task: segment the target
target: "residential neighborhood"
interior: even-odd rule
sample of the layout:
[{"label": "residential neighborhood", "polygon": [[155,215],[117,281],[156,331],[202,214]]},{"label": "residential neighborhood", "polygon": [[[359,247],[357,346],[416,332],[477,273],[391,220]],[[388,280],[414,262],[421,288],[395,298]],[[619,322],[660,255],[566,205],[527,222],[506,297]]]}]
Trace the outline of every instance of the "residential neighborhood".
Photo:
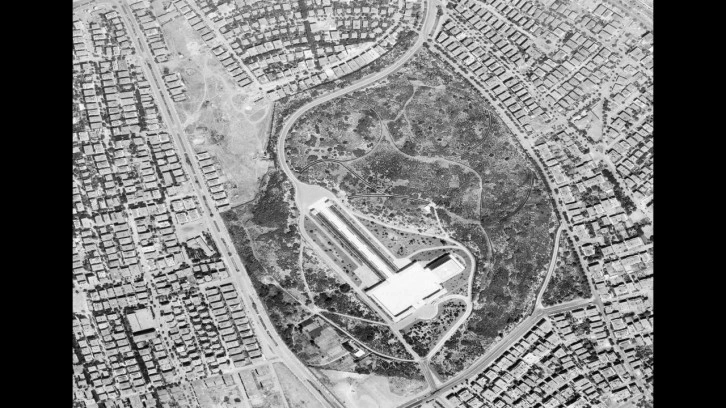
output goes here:
[{"label": "residential neighborhood", "polygon": [[[73,220],[74,224],[73,255],[74,306],[73,326],[74,338],[74,399],[91,407],[103,402],[145,399],[146,404],[174,400],[179,380],[193,381],[228,372],[265,360],[238,288],[233,283],[229,262],[219,252],[220,243],[213,238],[203,218],[209,214],[193,187],[188,172],[164,122],[148,76],[129,37],[128,28],[116,10],[84,13],[74,18],[74,43]],[[206,187],[223,202],[224,191],[215,191],[214,176],[205,176]],[[175,89],[173,80],[164,79],[168,89]]]},{"label": "residential neighborhood", "polygon": [[608,4],[592,2],[587,7],[565,1],[487,1],[464,0],[448,3],[450,18],[443,23],[432,49],[441,53],[473,82],[479,85],[494,104],[501,107],[516,128],[526,135],[526,143],[543,169],[597,291],[604,299],[652,285],[653,122],[652,113],[652,33]]},{"label": "residential neighborhood", "polygon": [[73,408],[263,408],[570,408],[653,407],[654,168],[653,0],[74,0],[72,37],[73,256]]},{"label": "residential neighborhood", "polygon": [[652,314],[648,311],[653,305],[646,295],[637,294],[606,303],[602,309],[594,305],[553,314],[541,319],[533,328],[510,347],[495,361],[482,371],[456,386],[445,397],[452,407],[559,407],[607,407],[652,392]]}]

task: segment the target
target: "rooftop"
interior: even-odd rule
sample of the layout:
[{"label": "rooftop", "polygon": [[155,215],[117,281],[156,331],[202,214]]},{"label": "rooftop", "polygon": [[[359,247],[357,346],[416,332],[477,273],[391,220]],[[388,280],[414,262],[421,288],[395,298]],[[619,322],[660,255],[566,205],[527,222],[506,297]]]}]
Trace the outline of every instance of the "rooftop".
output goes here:
[{"label": "rooftop", "polygon": [[155,328],[155,321],[151,312],[149,309],[140,309],[136,311],[127,315],[127,318],[133,332],[135,333],[143,331],[148,329]]},{"label": "rooftop", "polygon": [[424,304],[443,295],[446,291],[442,287],[438,278],[432,270],[426,268],[420,263],[414,262],[379,284],[369,289],[367,293],[373,299],[396,321],[400,320]]}]

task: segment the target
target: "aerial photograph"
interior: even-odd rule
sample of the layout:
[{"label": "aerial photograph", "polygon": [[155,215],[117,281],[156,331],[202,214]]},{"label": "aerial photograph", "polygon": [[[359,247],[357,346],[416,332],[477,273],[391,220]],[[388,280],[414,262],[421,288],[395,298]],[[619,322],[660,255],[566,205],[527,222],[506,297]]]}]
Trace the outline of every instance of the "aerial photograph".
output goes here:
[{"label": "aerial photograph", "polygon": [[73,196],[73,408],[653,408],[653,0],[73,0]]}]

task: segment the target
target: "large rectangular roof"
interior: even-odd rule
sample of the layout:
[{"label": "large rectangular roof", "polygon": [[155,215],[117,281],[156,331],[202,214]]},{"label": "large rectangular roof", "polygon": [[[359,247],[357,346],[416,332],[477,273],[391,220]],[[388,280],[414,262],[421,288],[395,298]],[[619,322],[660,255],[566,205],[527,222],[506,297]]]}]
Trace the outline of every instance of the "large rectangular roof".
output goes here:
[{"label": "large rectangular roof", "polygon": [[333,203],[325,199],[315,203],[311,208],[311,214],[332,233],[347,250],[357,257],[382,279],[393,274],[398,268],[379,246],[374,238],[368,235],[364,228],[351,219]]},{"label": "large rectangular roof", "polygon": [[136,311],[127,315],[127,319],[131,328],[132,332],[136,333],[155,328],[155,321],[150,310],[145,308]]},{"label": "large rectangular roof", "polygon": [[384,308],[394,321],[398,321],[408,314],[408,309],[415,309],[435,298],[445,293],[437,278],[430,269],[425,269],[419,262],[415,262],[367,291],[368,295]]},{"label": "large rectangular roof", "polygon": [[455,257],[450,254],[447,254],[426,265],[426,269],[431,270],[437,278],[439,282],[444,282],[462,272],[466,267]]}]

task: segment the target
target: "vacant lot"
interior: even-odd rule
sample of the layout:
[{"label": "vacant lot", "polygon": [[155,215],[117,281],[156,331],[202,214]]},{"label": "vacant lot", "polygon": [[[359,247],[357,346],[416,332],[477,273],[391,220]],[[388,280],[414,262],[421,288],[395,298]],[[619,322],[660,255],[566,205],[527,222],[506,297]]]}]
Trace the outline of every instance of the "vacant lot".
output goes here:
[{"label": "vacant lot", "polygon": [[[356,408],[394,408],[404,403],[416,393],[426,389],[426,383],[420,375],[420,379],[410,380],[386,372],[372,374],[368,372],[362,373],[354,373],[331,370],[319,370],[324,382],[328,387],[347,407]],[[400,366],[409,373],[417,371],[417,365],[412,363],[408,364],[404,363]]]},{"label": "vacant lot", "polygon": [[323,407],[321,403],[313,397],[313,396],[295,375],[291,372],[287,366],[281,363],[274,363],[274,368],[277,374],[284,395],[289,407],[292,408],[314,408]]},{"label": "vacant lot", "polygon": [[163,28],[172,56],[168,62],[160,65],[166,70],[179,73],[186,89],[187,100],[175,103],[183,131],[196,152],[208,151],[215,156],[220,165],[229,199],[232,206],[251,200],[254,196],[261,178],[271,163],[262,156],[271,119],[272,103],[242,90],[209,49],[196,31],[182,18],[166,24]]}]

